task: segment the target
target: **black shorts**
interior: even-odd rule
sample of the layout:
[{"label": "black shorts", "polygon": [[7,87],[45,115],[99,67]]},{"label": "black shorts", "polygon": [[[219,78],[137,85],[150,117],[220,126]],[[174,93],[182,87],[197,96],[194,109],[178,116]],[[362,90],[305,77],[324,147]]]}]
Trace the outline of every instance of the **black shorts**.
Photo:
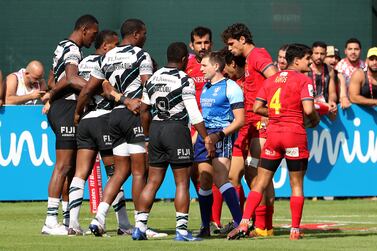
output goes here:
[{"label": "black shorts", "polygon": [[110,114],[109,125],[109,129],[110,135],[113,141],[113,148],[114,148],[124,143],[137,143],[144,142],[145,138],[141,124],[139,116],[132,113],[126,108],[114,108]]},{"label": "black shorts", "polygon": [[48,121],[56,137],[56,142],[55,149],[77,149],[76,140],[76,128],[74,125],[74,114],[77,102],[78,101],[72,100],[67,100],[63,98],[62,99],[56,100],[51,104],[50,109],[47,115]]},{"label": "black shorts", "polygon": [[149,137],[150,139],[148,147],[148,154],[149,162],[151,166],[162,167],[167,167],[167,164],[171,164],[173,166],[191,166],[193,159],[193,148],[192,144],[190,131],[188,127],[185,123],[177,121],[152,121],[149,132],[150,132]]},{"label": "black shorts", "polygon": [[111,137],[109,133],[109,127],[108,122],[109,124],[110,113],[108,113],[98,117],[88,118],[83,118],[80,122],[77,129],[77,149],[90,149],[102,151],[107,150],[112,150],[112,142]]}]

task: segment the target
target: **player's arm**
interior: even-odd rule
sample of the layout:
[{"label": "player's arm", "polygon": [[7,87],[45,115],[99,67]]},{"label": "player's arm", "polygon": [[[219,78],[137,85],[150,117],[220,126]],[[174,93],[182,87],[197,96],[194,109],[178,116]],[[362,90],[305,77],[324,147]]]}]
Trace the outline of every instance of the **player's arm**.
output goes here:
[{"label": "player's arm", "polygon": [[318,113],[316,111],[314,105],[314,100],[306,99],[307,100],[302,100],[303,109],[304,111],[304,115],[309,119],[311,127],[313,127],[317,126],[320,121],[320,117]]},{"label": "player's arm", "polygon": [[146,138],[146,142],[150,141],[149,140],[149,129],[152,118],[150,111],[151,108],[150,101],[148,94],[145,88],[143,88],[143,95],[140,110],[140,114],[141,124],[143,128],[144,134]]},{"label": "player's arm", "polygon": [[18,96],[16,93],[17,91],[18,81],[16,75],[12,74],[11,74],[7,76],[6,81],[7,88],[6,89],[5,103],[7,104],[11,104],[15,105],[19,104],[23,104],[30,100],[37,99],[41,97],[45,92],[43,91],[35,90],[30,93],[31,94],[22,95]]},{"label": "player's arm", "polygon": [[79,96],[77,102],[74,118],[75,125],[76,124],[78,124],[80,117],[82,114],[86,105],[89,103],[90,99],[98,88],[99,88],[103,81],[103,79],[99,79],[93,76],[90,76],[90,78],[88,82],[81,91]]},{"label": "player's arm", "polygon": [[337,103],[336,105],[337,98],[337,94],[335,80],[335,74],[333,69],[329,67],[328,66],[329,72],[329,87],[328,91],[329,97],[330,112],[333,112],[337,110]]},{"label": "player's arm", "polygon": [[267,102],[265,100],[258,98],[257,98],[254,103],[253,108],[253,112],[262,116],[267,117],[268,117],[268,108],[266,106]]},{"label": "player's arm", "polygon": [[263,69],[262,73],[265,78],[268,78],[278,72],[277,68],[276,67],[273,63],[270,64],[265,67],[265,69]]},{"label": "player's arm", "polygon": [[365,83],[365,76],[363,70],[359,69],[357,69],[352,75],[350,81],[349,90],[349,94],[350,100],[351,102],[356,104],[369,106],[373,106],[377,105],[377,99],[372,99],[366,98],[360,94],[360,93],[363,83]]}]

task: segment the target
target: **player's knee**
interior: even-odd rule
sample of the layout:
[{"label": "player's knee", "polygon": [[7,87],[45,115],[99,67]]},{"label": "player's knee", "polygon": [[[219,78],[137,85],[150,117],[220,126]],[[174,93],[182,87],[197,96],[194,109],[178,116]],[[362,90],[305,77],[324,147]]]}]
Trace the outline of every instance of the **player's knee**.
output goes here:
[{"label": "player's knee", "polygon": [[205,190],[211,189],[213,181],[212,175],[210,173],[206,172],[202,172],[200,175],[200,184],[201,188],[203,188]]}]

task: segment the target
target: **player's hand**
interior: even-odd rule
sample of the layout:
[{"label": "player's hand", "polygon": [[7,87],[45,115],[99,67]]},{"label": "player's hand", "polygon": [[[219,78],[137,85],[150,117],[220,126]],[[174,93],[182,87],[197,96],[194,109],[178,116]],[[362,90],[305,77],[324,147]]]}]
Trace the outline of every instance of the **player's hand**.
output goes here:
[{"label": "player's hand", "polygon": [[269,121],[269,118],[267,117],[262,116],[261,119],[261,128],[266,129],[268,125]]},{"label": "player's hand", "polygon": [[[214,138],[214,136],[216,136],[217,137],[217,141],[216,142],[218,141],[218,136],[215,134],[210,134],[204,139],[205,147],[208,153],[207,158],[214,158],[215,156],[215,143],[212,138]],[[215,135],[213,136],[210,135]]]},{"label": "player's hand", "polygon": [[[112,85],[106,80],[104,80],[102,84],[102,88],[105,95],[110,95],[114,93],[116,93]],[[120,97],[119,95],[118,99],[118,101]],[[118,94],[120,95],[119,92]]]},{"label": "player's hand", "polygon": [[43,107],[42,109],[42,113],[44,114],[47,114],[49,111],[50,107],[50,103],[48,100]]},{"label": "player's hand", "polygon": [[133,99],[127,99],[127,101],[125,103],[126,107],[132,112],[135,114],[136,114],[140,113],[141,99],[137,98]]},{"label": "player's hand", "polygon": [[31,95],[32,99],[38,99],[42,97],[46,92],[45,91],[35,90],[33,91],[32,91]]},{"label": "player's hand", "polygon": [[74,125],[77,127],[79,123],[80,119],[81,116],[79,116],[81,115],[75,112],[74,117]]}]

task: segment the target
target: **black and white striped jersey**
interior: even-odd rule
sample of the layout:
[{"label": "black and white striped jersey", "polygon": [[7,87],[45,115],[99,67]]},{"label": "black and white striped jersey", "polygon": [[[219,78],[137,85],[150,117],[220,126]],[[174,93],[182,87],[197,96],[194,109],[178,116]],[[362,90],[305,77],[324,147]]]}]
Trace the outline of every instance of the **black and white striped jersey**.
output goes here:
[{"label": "black and white striped jersey", "polygon": [[[80,62],[83,58],[83,54],[79,46],[74,42],[70,40],[66,39],[58,43],[55,50],[53,60],[53,67],[54,79],[57,83],[61,78],[65,77],[65,66],[68,64],[72,64],[78,66]],[[78,95],[80,92],[70,87],[65,89],[60,95],[68,99],[76,99],[74,95],[70,94],[74,94]]]},{"label": "black and white striped jersey", "polygon": [[146,83],[143,93],[143,103],[151,106],[151,111],[153,120],[162,121],[169,121],[173,120],[178,121],[189,122],[189,118],[187,110],[183,102],[190,99],[195,100],[195,86],[193,80],[184,72],[174,68],[163,67],[154,73],[152,77]]},{"label": "black and white striped jersey", "polygon": [[65,65],[69,64],[73,64],[77,66],[78,66],[80,62],[83,58],[83,54],[79,46],[74,42],[70,40],[66,39],[60,42],[55,50],[53,60],[53,69],[55,82],[58,82],[64,75],[65,77]]},{"label": "black and white striped jersey", "polygon": [[99,68],[92,71],[91,75],[98,79],[107,79],[118,92],[129,98],[141,98],[142,94],[141,75],[153,75],[153,66],[151,58],[149,54],[140,48],[132,45],[124,45],[122,46],[118,46],[107,52],[105,56],[101,57]]},{"label": "black and white striped jersey", "polygon": [[[94,54],[86,57],[81,61],[78,68],[79,70],[79,75],[87,81],[89,80],[91,71],[98,68],[101,56],[102,55],[98,55]],[[114,102],[107,99],[100,95],[97,94],[93,96],[91,104],[89,106],[89,110],[95,110],[99,109],[110,110],[114,107]]]}]

